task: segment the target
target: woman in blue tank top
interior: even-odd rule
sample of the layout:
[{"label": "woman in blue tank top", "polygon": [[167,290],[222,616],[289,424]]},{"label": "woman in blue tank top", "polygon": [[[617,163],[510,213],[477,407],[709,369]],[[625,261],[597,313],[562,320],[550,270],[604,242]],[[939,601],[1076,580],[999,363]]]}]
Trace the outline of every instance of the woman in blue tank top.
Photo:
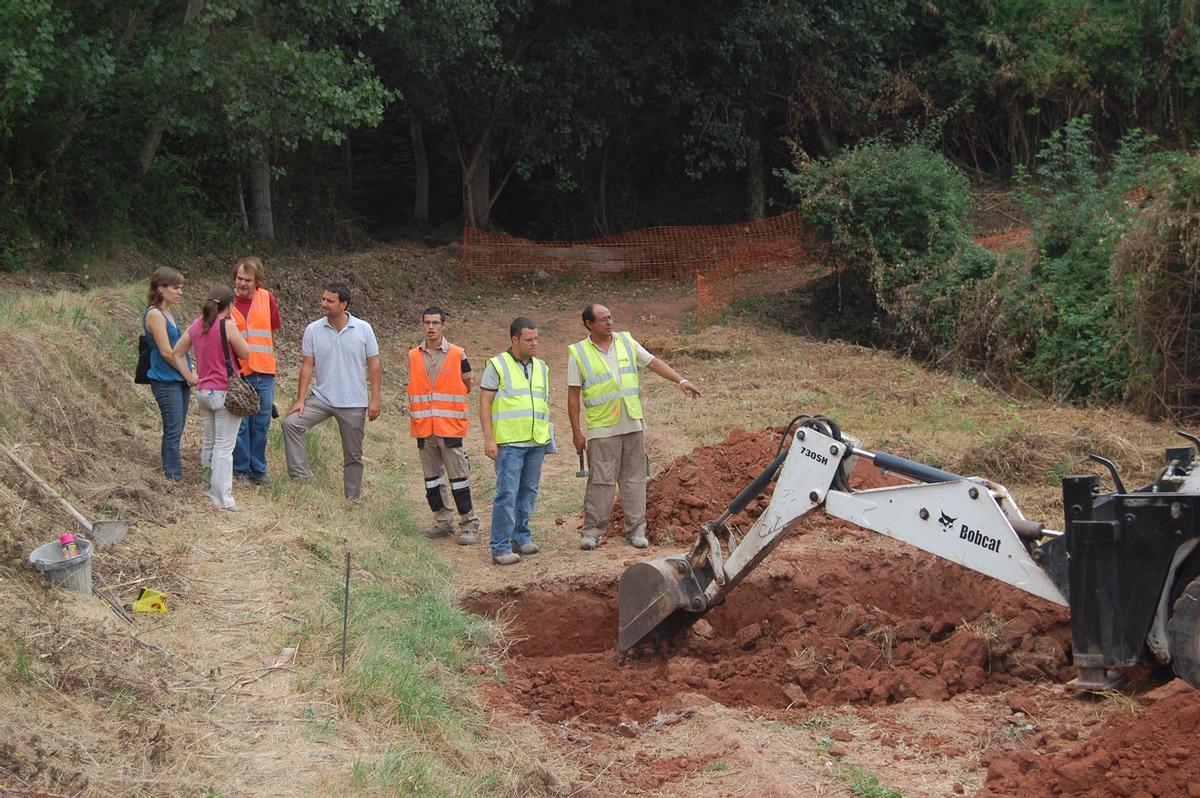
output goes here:
[{"label": "woman in blue tank top", "polygon": [[148,306],[143,317],[144,329],[153,337],[148,374],[152,391],[160,409],[163,425],[161,452],[163,473],[170,481],[180,481],[182,477],[180,443],[187,415],[191,386],[196,383],[197,377],[189,357],[187,373],[180,373],[170,352],[182,334],[174,318],[172,308],[182,300],[184,277],[178,270],[168,267],[159,267],[152,275],[147,296]]}]

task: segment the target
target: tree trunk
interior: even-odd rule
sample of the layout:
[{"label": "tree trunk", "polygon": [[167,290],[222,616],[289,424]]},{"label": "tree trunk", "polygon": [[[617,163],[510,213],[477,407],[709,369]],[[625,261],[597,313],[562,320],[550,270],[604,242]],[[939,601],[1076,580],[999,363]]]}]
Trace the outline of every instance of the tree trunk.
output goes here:
[{"label": "tree trunk", "polygon": [[475,146],[469,164],[465,161],[460,149],[460,161],[462,168],[463,213],[468,225],[473,228],[483,228],[488,224],[490,205],[489,199],[490,181],[490,171],[489,150],[490,126],[484,132]]},{"label": "tree trunk", "polygon": [[597,185],[597,214],[596,223],[599,234],[603,236],[610,234],[607,215],[607,181],[609,169],[609,150],[608,146],[602,146]]},{"label": "tree trunk", "polygon": [[152,120],[144,138],[138,161],[140,174],[144,175],[148,173],[172,113],[172,108],[164,103],[159,108]]},{"label": "tree trunk", "polygon": [[430,182],[429,161],[424,141],[422,121],[418,115],[413,114],[410,121],[410,134],[413,151],[415,175],[414,180],[414,205],[412,221],[422,224],[429,222],[429,200]]},{"label": "tree trunk", "polygon": [[345,179],[345,189],[348,197],[353,193],[353,157],[351,139],[348,132],[342,142],[342,147],[343,163]]},{"label": "tree trunk", "polygon": [[491,123],[489,123],[473,148],[470,163],[466,161],[461,142],[457,132],[451,125],[459,160],[462,167],[462,192],[464,217],[469,226],[477,228],[486,227],[490,221],[490,211],[494,204],[521,162],[523,153],[513,158],[510,166],[496,184],[496,189],[492,193],[490,146]]},{"label": "tree trunk", "polygon": [[838,147],[837,138],[835,133],[818,119],[815,123],[818,144],[820,148],[820,154],[824,157],[829,158],[836,154]]},{"label": "tree trunk", "polygon": [[765,218],[765,188],[764,161],[760,133],[760,126],[756,119],[747,123],[748,139],[746,149],[747,177],[747,197],[746,214],[748,219],[755,220]]},{"label": "tree trunk", "polygon": [[264,154],[255,158],[251,165],[251,183],[253,218],[252,232],[255,236],[262,239],[273,241],[275,237],[271,201],[271,178],[268,157]]},{"label": "tree trunk", "polygon": [[[149,171],[166,128],[173,114],[174,110],[169,102],[163,101],[155,114],[143,140],[139,155],[139,164],[140,174],[145,175]],[[207,0],[188,0],[185,8],[184,25],[193,23]]]},{"label": "tree trunk", "polygon": [[491,204],[490,199],[490,164],[488,148],[485,142],[481,156],[471,177],[472,217],[475,221],[475,225],[480,228],[485,228],[489,225]]},{"label": "tree trunk", "polygon": [[237,193],[239,217],[241,228],[244,233],[249,233],[250,229],[245,200],[244,189],[240,170],[237,175]]}]

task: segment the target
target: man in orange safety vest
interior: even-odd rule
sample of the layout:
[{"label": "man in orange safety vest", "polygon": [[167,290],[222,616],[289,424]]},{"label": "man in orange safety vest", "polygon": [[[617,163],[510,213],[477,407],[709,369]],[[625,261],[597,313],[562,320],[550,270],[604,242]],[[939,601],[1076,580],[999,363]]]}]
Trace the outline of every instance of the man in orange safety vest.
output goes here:
[{"label": "man in orange safety vest", "polygon": [[250,256],[239,259],[233,269],[235,296],[231,315],[249,347],[250,357],[239,362],[243,375],[260,396],[260,409],[256,414],[242,418],[234,449],[233,466],[235,478],[262,485],[267,480],[266,446],[269,427],[273,412],[276,383],[277,361],[273,335],[280,327],[280,317],[276,299],[265,287],[265,270],[259,257]]},{"label": "man in orange safety vest", "polygon": [[454,514],[448,506],[447,485],[459,517],[460,532],[455,541],[461,545],[475,544],[478,540],[479,520],[473,508],[469,474],[469,460],[463,448],[463,441],[467,433],[469,416],[467,399],[472,379],[471,366],[463,348],[450,343],[444,336],[447,314],[437,306],[427,308],[422,315],[423,342],[409,351],[409,377],[408,390],[410,433],[416,439],[424,477],[426,498],[435,520],[434,526],[425,534],[432,539],[452,535]]}]

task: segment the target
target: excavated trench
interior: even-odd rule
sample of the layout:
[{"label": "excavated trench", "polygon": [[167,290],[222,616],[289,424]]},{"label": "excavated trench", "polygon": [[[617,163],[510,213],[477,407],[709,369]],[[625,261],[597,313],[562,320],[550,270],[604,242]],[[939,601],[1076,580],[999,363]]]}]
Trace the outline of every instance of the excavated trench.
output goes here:
[{"label": "excavated trench", "polygon": [[647,722],[679,692],[699,693],[728,706],[774,710],[851,702],[887,704],[910,698],[945,699],[960,692],[994,692],[1019,682],[1069,679],[1070,631],[1066,610],[956,566],[889,541],[867,546],[850,537],[831,544],[827,535],[812,536],[813,527],[841,524],[821,517],[799,530],[725,601],[679,637],[616,663],[617,605],[615,582],[571,581],[474,596],[466,604],[477,613],[508,618],[515,639],[503,676],[514,699],[548,722],[571,721],[607,725],[627,720]]},{"label": "excavated trench", "polygon": [[[852,702],[887,704],[913,697],[942,700],[960,692],[999,690],[1020,681],[1069,679],[1070,631],[1067,610],[955,565],[817,513],[799,520],[787,539],[742,585],[691,629],[649,651],[640,651],[618,666],[615,645],[618,621],[616,582],[584,578],[469,597],[467,607],[480,614],[507,617],[516,639],[503,675],[514,699],[551,723],[565,720],[601,724],[652,718],[679,692],[700,693],[726,705],[776,710]],[[647,556],[660,556],[684,548],[693,536],[697,517],[712,517],[772,458],[779,431],[733,431],[723,443],[698,449],[666,466],[648,485],[650,537],[663,543]],[[888,481],[870,466],[857,469],[851,485],[872,488]],[[745,528],[767,505],[765,497],[734,519]],[[703,474],[723,474],[720,480],[702,479]]]}]

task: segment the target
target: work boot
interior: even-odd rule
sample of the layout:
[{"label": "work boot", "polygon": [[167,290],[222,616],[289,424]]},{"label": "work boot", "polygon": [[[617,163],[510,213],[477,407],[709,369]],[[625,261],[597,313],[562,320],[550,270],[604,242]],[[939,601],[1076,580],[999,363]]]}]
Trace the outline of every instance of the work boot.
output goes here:
[{"label": "work boot", "polygon": [[535,543],[531,542],[530,543],[522,544],[517,547],[517,552],[522,555],[531,555],[539,552],[539,548]]},{"label": "work boot", "polygon": [[425,536],[429,539],[438,539],[447,537],[452,534],[453,529],[446,527],[435,526],[425,532]]},{"label": "work boot", "polygon": [[504,566],[516,564],[520,562],[521,558],[519,554],[511,552],[507,552],[499,555],[494,555],[492,558],[493,563],[499,565]]},{"label": "work boot", "polygon": [[598,542],[596,538],[585,535],[581,537],[580,544],[580,548],[583,550],[592,550],[596,549]]},{"label": "work boot", "polygon": [[632,535],[627,537],[628,544],[637,549],[644,549],[649,546],[647,538],[641,535]]},{"label": "work boot", "polygon": [[464,531],[459,534],[456,540],[457,545],[471,545],[477,543],[478,539],[478,531]]}]

